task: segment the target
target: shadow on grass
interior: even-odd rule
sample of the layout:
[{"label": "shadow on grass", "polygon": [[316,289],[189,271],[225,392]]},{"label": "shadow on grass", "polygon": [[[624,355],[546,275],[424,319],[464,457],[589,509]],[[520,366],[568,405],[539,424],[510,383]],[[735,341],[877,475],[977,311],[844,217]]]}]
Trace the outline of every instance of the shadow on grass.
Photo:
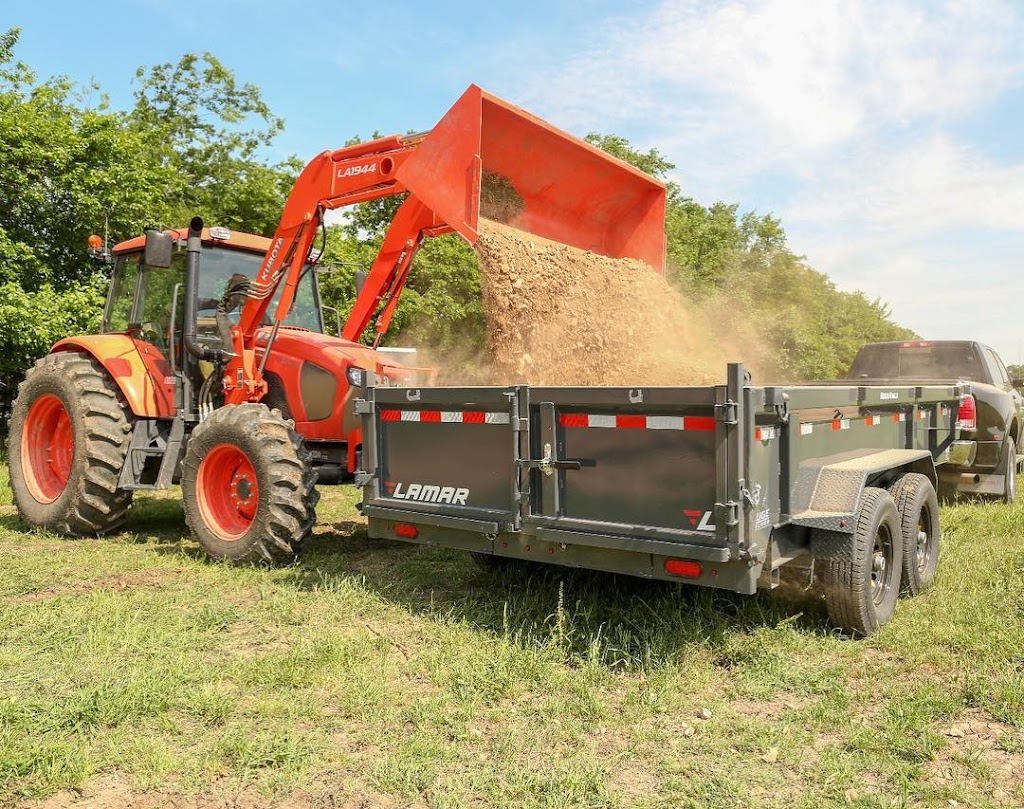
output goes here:
[{"label": "shadow on grass", "polygon": [[710,645],[716,658],[728,667],[733,638],[784,625],[803,634],[822,635],[831,631],[822,602],[794,588],[751,596],[655,580],[535,563],[514,563],[494,573],[481,570],[466,552],[368,539],[363,525],[349,522],[332,525],[332,530],[318,533],[309,543],[289,579],[298,589],[309,590],[354,576],[383,599],[416,613],[445,621],[458,621],[508,637],[527,647],[544,647],[556,639],[570,659],[597,659],[612,667],[651,667],[673,660],[690,644]]},{"label": "shadow on grass", "polygon": [[[678,658],[688,646],[698,644],[710,649],[720,665],[729,666],[735,638],[784,625],[802,634],[822,635],[831,631],[821,602],[790,587],[780,594],[762,593],[752,596],[634,577],[534,563],[514,563],[497,572],[482,571],[465,552],[368,538],[364,523],[345,519],[319,526],[295,565],[275,577],[278,583],[306,592],[352,580],[389,603],[439,621],[463,623],[508,638],[527,648],[543,648],[555,642],[568,660],[596,660],[612,668],[651,668]],[[203,559],[203,551],[189,538],[179,499],[140,498],[125,527],[141,542],[151,543],[154,552]]]}]

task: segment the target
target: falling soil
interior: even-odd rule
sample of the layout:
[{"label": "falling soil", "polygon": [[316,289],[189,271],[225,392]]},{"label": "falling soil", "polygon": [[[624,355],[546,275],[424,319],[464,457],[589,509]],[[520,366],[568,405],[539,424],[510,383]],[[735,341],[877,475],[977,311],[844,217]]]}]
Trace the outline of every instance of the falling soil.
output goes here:
[{"label": "falling soil", "polygon": [[713,326],[689,311],[684,298],[660,275],[640,260],[610,258],[537,237],[496,222],[481,219],[476,247],[481,273],[482,300],[489,331],[488,344],[491,382],[498,384],[527,383],[537,385],[696,385],[724,382],[727,351],[715,343]]}]

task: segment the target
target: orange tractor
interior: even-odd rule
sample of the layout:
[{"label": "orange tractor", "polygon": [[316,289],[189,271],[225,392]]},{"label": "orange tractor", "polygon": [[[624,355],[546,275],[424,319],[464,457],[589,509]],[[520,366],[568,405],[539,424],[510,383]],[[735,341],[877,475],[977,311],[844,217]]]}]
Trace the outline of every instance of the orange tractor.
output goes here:
[{"label": "orange tractor", "polygon": [[[160,489],[181,482],[187,526],[210,557],[238,562],[291,560],[314,523],[318,476],[356,469],[361,436],[354,403],[366,370],[393,384],[410,384],[412,371],[378,349],[417,251],[425,238],[453,232],[474,243],[481,214],[536,235],[611,256],[640,258],[660,270],[664,259],[664,188],[659,182],[472,85],[428,134],[392,136],[319,154],[299,174],[272,239],[205,227],[197,216],[186,231],[152,231],[114,247],[114,270],[100,334],[63,339],[26,374],[12,412],[8,453],[14,499],[27,524],[76,535],[97,535],[121,525],[137,490]],[[315,268],[315,243],[327,210],[406,193],[339,337],[325,334]],[[358,342],[373,322],[373,347]]]}]

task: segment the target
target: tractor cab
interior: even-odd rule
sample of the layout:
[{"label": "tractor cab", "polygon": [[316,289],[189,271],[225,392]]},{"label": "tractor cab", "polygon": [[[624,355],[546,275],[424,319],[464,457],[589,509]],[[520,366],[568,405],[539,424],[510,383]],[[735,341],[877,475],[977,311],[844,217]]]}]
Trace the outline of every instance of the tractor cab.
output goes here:
[{"label": "tractor cab", "polygon": [[[130,333],[154,346],[171,361],[181,353],[180,339],[183,327],[186,260],[185,242],[187,229],[172,232],[177,246],[172,250],[170,267],[148,266],[145,261],[145,237],[140,236],[118,244],[113,249],[113,275],[102,324],[102,333]],[[225,348],[216,321],[216,309],[221,304],[230,323],[237,323],[244,298],[236,290],[256,276],[271,240],[262,237],[214,227],[202,230],[203,254],[199,272],[196,308],[196,339],[210,348]],[[323,334],[324,328],[317,274],[308,266],[299,282],[294,303],[284,324]],[[283,286],[276,290],[275,302],[282,292]]]}]

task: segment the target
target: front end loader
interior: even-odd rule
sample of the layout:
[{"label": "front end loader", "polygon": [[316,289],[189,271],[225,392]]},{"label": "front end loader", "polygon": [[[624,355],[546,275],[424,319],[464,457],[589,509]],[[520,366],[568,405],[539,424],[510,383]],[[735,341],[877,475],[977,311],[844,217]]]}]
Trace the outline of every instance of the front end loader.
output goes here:
[{"label": "front end loader", "polygon": [[[101,333],[62,340],[26,374],[13,409],[8,452],[15,503],[26,524],[74,535],[98,535],[122,525],[135,491],[181,484],[187,525],[210,557],[238,562],[284,563],[292,560],[315,522],[317,476],[355,468],[362,436],[352,397],[365,371],[407,385],[415,373],[375,350],[386,330],[417,251],[425,238],[454,232],[473,244],[481,215],[543,237],[610,256],[638,258],[663,271],[665,189],[659,182],[473,85],[430,132],[413,136],[394,136],[319,154],[300,174],[286,202],[278,228],[270,240],[206,227],[198,217],[181,232],[153,231],[114,248],[115,266]],[[405,195],[339,337],[325,335],[316,283],[314,244],[328,210],[397,194]],[[372,348],[360,341],[372,324]]]}]

